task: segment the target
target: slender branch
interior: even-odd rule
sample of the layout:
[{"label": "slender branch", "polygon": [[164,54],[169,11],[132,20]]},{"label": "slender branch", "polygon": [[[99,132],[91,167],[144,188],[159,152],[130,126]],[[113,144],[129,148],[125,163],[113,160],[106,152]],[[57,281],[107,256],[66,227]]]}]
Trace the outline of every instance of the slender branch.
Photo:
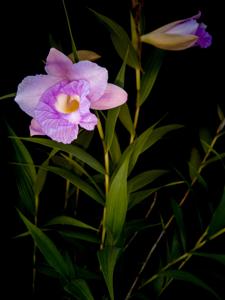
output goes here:
[{"label": "slender branch", "polygon": [[[154,252],[158,245],[161,240],[166,232],[166,231],[172,222],[174,218],[174,215],[172,215],[167,222],[162,230],[159,235],[149,252],[134,281],[126,296],[125,300],[129,299],[137,283],[146,266]],[[179,203],[179,207],[183,205],[187,199],[191,191],[191,189],[194,185],[198,179],[198,176],[202,171],[208,158],[212,151],[217,141],[220,136],[221,131],[223,128],[220,124],[216,132],[216,134],[212,141],[208,150],[205,155],[197,172],[197,174],[192,181],[189,189],[187,190],[182,198]],[[220,122],[223,123],[223,122],[224,121]]]}]

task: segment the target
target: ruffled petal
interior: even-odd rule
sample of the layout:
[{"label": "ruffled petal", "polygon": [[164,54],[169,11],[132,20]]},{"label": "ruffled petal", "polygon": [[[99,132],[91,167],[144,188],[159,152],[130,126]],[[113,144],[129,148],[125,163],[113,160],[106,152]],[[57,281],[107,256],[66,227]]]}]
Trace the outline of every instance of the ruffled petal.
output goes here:
[{"label": "ruffled petal", "polygon": [[93,109],[100,110],[104,110],[113,108],[121,105],[125,103],[127,100],[128,95],[127,94],[123,89],[113,84],[108,84],[104,94],[101,98],[96,101],[91,102],[91,108]]},{"label": "ruffled petal", "polygon": [[16,97],[15,96],[15,101],[17,102],[21,109],[29,115],[33,117],[34,117],[34,110],[38,103],[43,93],[52,86],[56,84],[59,80],[59,78],[54,77],[47,75],[38,75],[34,76],[31,76],[25,77],[25,79],[19,84]]},{"label": "ruffled petal", "polygon": [[73,65],[72,61],[65,55],[61,52],[54,48],[51,48],[47,58],[46,63],[45,69],[48,74],[54,76],[59,77],[62,79],[68,79],[68,77],[70,70]]},{"label": "ruffled petal", "polygon": [[89,130],[94,130],[95,126],[96,126],[98,121],[96,116],[94,114],[90,113],[87,114],[83,116],[82,117],[81,121],[80,122],[80,126],[85,129],[91,131]]},{"label": "ruffled petal", "polygon": [[89,88],[90,88],[88,96],[89,101],[95,101],[101,97],[104,93],[107,86],[108,76],[108,71],[104,68],[99,66],[95,63],[88,61],[80,61],[72,66],[69,76],[70,81],[71,80],[86,80],[89,84]]},{"label": "ruffled petal", "polygon": [[65,144],[69,144],[70,143],[77,138],[78,132],[78,125],[74,124],[63,118],[61,114],[55,111],[47,104],[43,102],[40,102],[35,110],[35,118],[40,125],[44,133],[52,139],[56,141],[61,142]]},{"label": "ruffled petal", "polygon": [[40,124],[34,119],[33,118],[29,127],[30,131],[30,134],[31,136],[36,135],[45,135],[45,134],[42,130]]}]

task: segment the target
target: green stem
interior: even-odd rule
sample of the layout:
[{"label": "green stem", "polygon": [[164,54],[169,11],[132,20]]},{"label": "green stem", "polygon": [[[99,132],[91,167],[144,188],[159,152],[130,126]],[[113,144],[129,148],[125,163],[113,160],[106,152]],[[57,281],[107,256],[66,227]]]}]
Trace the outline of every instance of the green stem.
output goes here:
[{"label": "green stem", "polygon": [[[129,299],[138,281],[146,266],[156,249],[159,243],[162,239],[173,220],[174,219],[174,215],[172,215],[169,219],[160,233],[157,239],[150,250],[136,277],[131,287],[128,292],[126,297],[125,300]],[[202,171],[205,166],[205,164],[215,145],[217,141],[221,134],[221,128],[222,128],[221,124],[220,124],[217,129],[216,134],[212,141],[208,150],[204,157],[198,170],[197,173],[196,177],[192,180],[190,187],[186,192],[181,200],[180,199],[179,205],[180,207],[184,204],[188,197],[193,186],[197,181],[198,177]],[[224,121],[220,122],[223,123],[223,122]]]},{"label": "green stem", "polygon": [[[33,263],[32,286],[33,295],[35,294],[35,290],[36,276],[36,260],[37,260],[36,256],[36,252],[37,248],[36,244],[34,241],[33,250]],[[38,222],[37,216],[38,217],[39,200],[39,196],[37,195],[35,195],[35,208],[34,223],[36,227]]]},{"label": "green stem", "polygon": [[[107,196],[109,191],[109,153],[104,140],[104,134],[100,119],[98,119],[98,124],[97,124],[99,135],[102,141],[103,148],[104,154],[105,176],[104,174],[105,182],[105,197],[107,200]],[[105,238],[106,234],[106,228],[105,224],[106,214],[106,205],[103,210],[103,214],[101,222],[102,230],[101,240],[100,249],[103,249],[104,247]]]}]

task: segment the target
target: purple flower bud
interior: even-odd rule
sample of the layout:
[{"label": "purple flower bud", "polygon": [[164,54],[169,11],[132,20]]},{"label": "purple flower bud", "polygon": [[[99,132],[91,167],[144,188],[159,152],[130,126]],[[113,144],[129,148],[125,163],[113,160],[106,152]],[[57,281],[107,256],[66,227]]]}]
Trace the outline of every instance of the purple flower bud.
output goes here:
[{"label": "purple flower bud", "polygon": [[210,46],[212,42],[212,38],[210,34],[206,30],[207,26],[203,23],[199,23],[196,21],[201,15],[200,11],[198,14],[190,18],[173,22],[163,26],[147,34],[141,36],[141,41],[147,43],[151,44],[156,47],[166,50],[183,50],[195,46],[199,46],[202,48],[206,48]]}]

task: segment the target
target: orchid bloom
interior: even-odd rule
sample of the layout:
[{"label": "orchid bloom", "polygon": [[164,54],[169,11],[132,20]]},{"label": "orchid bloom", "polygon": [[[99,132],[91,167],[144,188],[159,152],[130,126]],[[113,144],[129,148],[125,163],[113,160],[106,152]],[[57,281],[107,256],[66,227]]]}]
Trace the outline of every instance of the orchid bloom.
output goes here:
[{"label": "orchid bloom", "polygon": [[199,46],[202,48],[206,48],[210,46],[212,42],[212,38],[210,34],[206,30],[207,26],[203,23],[199,23],[195,20],[200,19],[201,13],[200,11],[198,14],[192,17],[186,19],[180,20],[170,23],[155,30],[147,34],[141,36],[141,41],[152,45],[158,48],[166,50],[183,50],[189,48],[193,46]]},{"label": "orchid bloom", "polygon": [[52,47],[48,55],[45,68],[47,75],[28,76],[19,84],[17,93],[15,99],[21,109],[33,118],[30,127],[30,135],[47,135],[53,140],[67,144],[70,143],[78,137],[79,126],[87,130],[93,130],[97,123],[97,118],[94,114],[90,112],[90,109],[103,110],[116,107],[126,102],[127,98],[127,93],[121,88],[113,84],[108,83],[108,71],[95,63],[88,61],[81,61],[75,64],[65,55]]}]

